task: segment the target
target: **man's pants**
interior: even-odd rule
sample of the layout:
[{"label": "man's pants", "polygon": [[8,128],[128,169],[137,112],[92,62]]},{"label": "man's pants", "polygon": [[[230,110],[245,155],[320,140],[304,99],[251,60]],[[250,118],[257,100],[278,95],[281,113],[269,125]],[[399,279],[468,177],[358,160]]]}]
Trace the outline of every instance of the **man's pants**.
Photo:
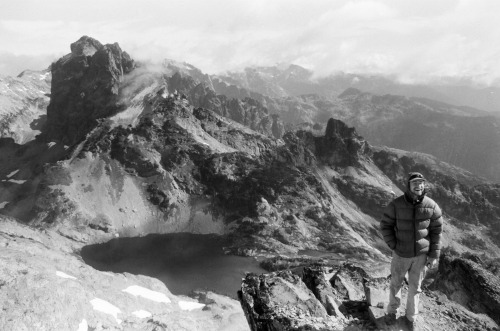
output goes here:
[{"label": "man's pants", "polygon": [[391,278],[389,304],[387,308],[387,313],[396,313],[401,301],[401,289],[406,272],[408,272],[408,280],[409,286],[406,309],[406,316],[408,320],[413,321],[418,314],[419,296],[421,292],[421,285],[425,275],[427,255],[423,254],[412,258],[405,258],[398,256],[393,250],[391,266]]}]

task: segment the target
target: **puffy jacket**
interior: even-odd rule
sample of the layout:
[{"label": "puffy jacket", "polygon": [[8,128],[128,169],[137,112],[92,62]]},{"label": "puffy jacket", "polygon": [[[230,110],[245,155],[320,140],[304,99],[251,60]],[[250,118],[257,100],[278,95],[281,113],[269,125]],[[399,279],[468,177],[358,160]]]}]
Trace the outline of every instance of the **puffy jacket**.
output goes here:
[{"label": "puffy jacket", "polygon": [[442,213],[437,203],[430,198],[425,196],[416,201],[411,200],[408,192],[392,201],[385,209],[380,225],[381,231],[385,242],[398,256],[407,258],[414,257],[426,253],[429,257],[438,258],[440,254],[442,226]]}]

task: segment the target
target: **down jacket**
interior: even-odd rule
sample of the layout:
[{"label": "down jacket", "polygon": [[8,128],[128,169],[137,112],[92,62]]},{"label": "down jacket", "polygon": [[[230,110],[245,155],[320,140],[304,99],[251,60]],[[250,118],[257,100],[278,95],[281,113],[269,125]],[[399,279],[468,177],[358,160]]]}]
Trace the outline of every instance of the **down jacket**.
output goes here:
[{"label": "down jacket", "polygon": [[442,213],[437,203],[430,198],[425,196],[416,201],[411,200],[408,192],[392,201],[385,209],[380,225],[381,231],[385,242],[398,256],[406,258],[415,257],[422,254],[426,254],[432,258],[439,258],[441,246],[442,220]]}]

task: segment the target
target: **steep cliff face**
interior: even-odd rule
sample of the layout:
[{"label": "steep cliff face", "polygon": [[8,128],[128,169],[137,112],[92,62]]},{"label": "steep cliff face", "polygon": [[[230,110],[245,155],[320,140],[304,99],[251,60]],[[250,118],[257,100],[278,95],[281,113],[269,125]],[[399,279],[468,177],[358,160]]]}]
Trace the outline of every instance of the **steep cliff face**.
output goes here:
[{"label": "steep cliff face", "polygon": [[52,77],[51,100],[47,110],[47,119],[46,140],[60,140],[69,145],[79,142],[89,132],[95,127],[97,119],[104,118],[114,114],[123,108],[119,103],[119,90],[122,77],[134,68],[134,62],[127,53],[122,51],[118,44],[102,45],[98,40],[85,36],[71,45],[71,53],[63,57],[52,65]]}]

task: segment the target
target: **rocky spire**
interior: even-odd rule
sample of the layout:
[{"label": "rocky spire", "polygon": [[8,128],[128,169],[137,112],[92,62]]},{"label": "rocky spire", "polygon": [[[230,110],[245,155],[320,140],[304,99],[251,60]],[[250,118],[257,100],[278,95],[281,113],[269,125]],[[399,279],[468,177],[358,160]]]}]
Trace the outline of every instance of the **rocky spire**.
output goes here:
[{"label": "rocky spire", "polygon": [[122,51],[117,43],[104,45],[90,37],[84,36],[71,45],[71,53],[60,59],[52,65],[51,101],[47,109],[47,127],[44,133],[45,137],[50,140],[59,140],[69,145],[76,143],[95,127],[97,120],[111,115],[119,111],[119,89],[123,76],[135,68],[134,62],[126,52]]},{"label": "rocky spire", "polygon": [[359,136],[353,127],[349,127],[343,122],[337,119],[330,118],[327,124],[324,137],[318,137],[316,140],[316,154],[324,162],[331,165],[344,166],[349,166],[356,165],[361,157],[371,151],[368,144],[363,137]]}]

